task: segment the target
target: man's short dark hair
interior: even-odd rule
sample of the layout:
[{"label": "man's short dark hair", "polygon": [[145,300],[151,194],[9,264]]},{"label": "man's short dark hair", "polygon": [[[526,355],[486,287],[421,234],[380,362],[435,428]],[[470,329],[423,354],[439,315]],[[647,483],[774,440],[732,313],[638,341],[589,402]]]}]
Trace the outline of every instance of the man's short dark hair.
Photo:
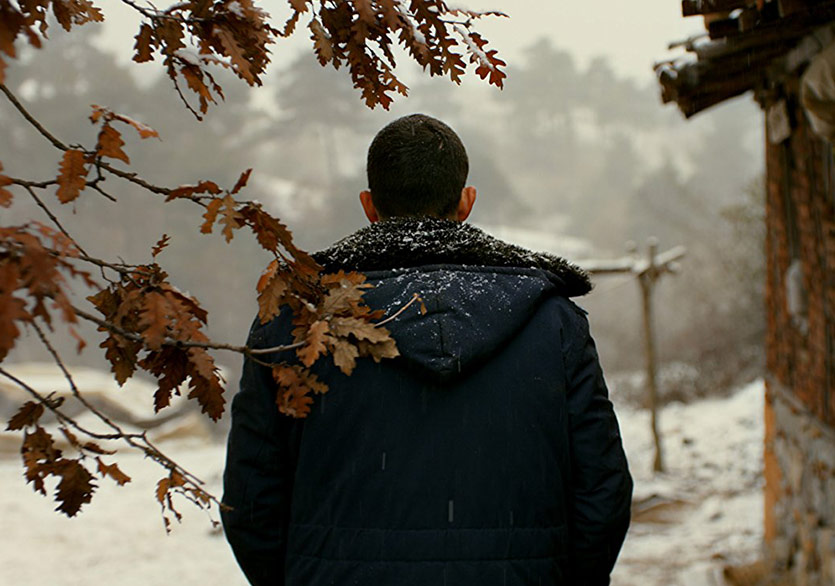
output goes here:
[{"label": "man's short dark hair", "polygon": [[454,213],[467,179],[469,165],[466,151],[459,137],[449,126],[434,118],[421,114],[413,114],[395,120],[379,131],[369,147],[367,158],[368,185],[376,211],[384,218],[402,216],[429,216],[448,217]]}]

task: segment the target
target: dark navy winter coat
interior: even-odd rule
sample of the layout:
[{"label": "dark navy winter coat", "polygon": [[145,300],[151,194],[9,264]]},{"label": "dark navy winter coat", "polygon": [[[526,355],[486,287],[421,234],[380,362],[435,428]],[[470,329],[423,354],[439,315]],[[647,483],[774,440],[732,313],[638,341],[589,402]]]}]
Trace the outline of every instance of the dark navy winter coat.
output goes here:
[{"label": "dark navy winter coat", "polygon": [[[352,268],[363,270],[376,286],[365,295],[370,306],[394,312],[417,291],[428,312],[407,311],[388,325],[402,357],[377,363],[363,359],[349,378],[327,362],[316,371],[331,387],[304,421],[279,415],[269,369],[246,361],[239,394],[234,398],[225,482],[223,524],[238,561],[252,584],[299,586],[509,586],[606,585],[628,527],[632,486],[613,410],[584,313],[566,297],[588,291],[587,277],[560,259],[506,245],[469,226],[440,220],[376,223],[316,257],[327,269]],[[287,344],[290,328],[288,314],[268,324],[254,326],[248,343],[259,348]]]}]

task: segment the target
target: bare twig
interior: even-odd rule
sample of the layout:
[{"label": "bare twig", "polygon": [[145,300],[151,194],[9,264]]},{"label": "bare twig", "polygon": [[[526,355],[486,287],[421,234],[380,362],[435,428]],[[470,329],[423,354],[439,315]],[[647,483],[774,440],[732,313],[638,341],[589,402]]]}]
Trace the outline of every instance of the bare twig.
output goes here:
[{"label": "bare twig", "polygon": [[46,138],[57,148],[63,151],[70,149],[50,133],[27,111],[14,94],[9,90],[5,84],[0,84],[0,89],[14,106],[29,123],[37,129],[40,134]]},{"label": "bare twig", "polygon": [[[20,186],[26,188],[34,188],[45,189],[49,187],[55,186],[58,184],[57,180],[49,180],[36,182],[17,178],[8,178],[11,180],[11,184]],[[97,191],[112,202],[116,202],[117,201],[115,197],[103,191],[97,184],[103,179],[98,178],[94,180],[86,182],[86,187],[89,187]]]},{"label": "bare twig", "polygon": [[51,411],[61,423],[68,425],[83,434],[94,439],[105,440],[116,440],[128,438],[141,439],[143,434],[135,433],[129,433],[122,431],[111,434],[104,434],[92,431],[80,425],[72,418],[63,413],[60,408],[56,406],[55,402],[44,396],[36,390],[4,369],[0,367],[0,374],[13,382],[29,394],[37,401]]},{"label": "bare twig", "polygon": [[169,65],[169,76],[172,80],[176,91],[181,101],[189,112],[199,121],[203,121],[203,116],[195,110],[185,97],[179,84],[176,72],[173,65]]},{"label": "bare twig", "polygon": [[96,191],[109,200],[113,202],[117,202],[116,198],[102,189],[99,185],[99,180],[95,180],[97,181],[87,183],[89,184],[86,185]]},{"label": "bare twig", "polygon": [[[39,121],[32,116],[25,108],[17,98],[4,84],[0,84],[0,89],[6,96],[19,112],[30,124],[37,129],[39,133],[52,143],[55,147],[63,151],[69,150],[71,148],[59,140],[42,126]],[[171,191],[170,189],[158,186],[150,183],[138,177],[136,173],[132,173],[120,170],[99,159],[94,164],[112,174],[142,187],[154,193],[161,195],[168,195]],[[96,189],[101,193],[110,199],[116,201],[113,197],[100,189]],[[204,205],[199,198],[190,198],[199,204]],[[89,184],[88,185],[95,188],[95,185]],[[47,184],[43,184],[44,188]]]},{"label": "bare twig", "polygon": [[87,253],[69,233],[64,227],[58,219],[38,196],[32,187],[24,185],[24,189],[28,192],[38,205],[56,226],[73,244],[81,253],[87,256]]},{"label": "bare twig", "polygon": [[[153,193],[160,195],[166,195],[170,194],[172,190],[167,188],[154,185],[139,177],[136,173],[124,171],[114,167],[107,163],[97,159],[96,165],[112,174],[144,188]],[[199,198],[189,197],[183,197],[183,199],[190,199],[203,205]]]},{"label": "bare twig", "polygon": [[299,348],[305,345],[305,342],[299,342],[291,344],[266,348],[251,348],[245,347],[246,351],[243,353],[253,355],[263,355],[295,349]]},{"label": "bare twig", "polygon": [[102,268],[107,268],[124,275],[136,273],[142,274],[145,272],[132,265],[112,263],[98,258],[83,254],[75,258],[88,263],[96,265]]},{"label": "bare twig", "polygon": [[36,188],[45,189],[49,187],[57,185],[57,180],[48,180],[39,182],[22,179],[11,177],[9,177],[11,184],[18,185],[22,187]]},{"label": "bare twig", "polygon": [[149,20],[172,20],[186,24],[192,24],[207,21],[204,18],[194,17],[187,18],[180,15],[176,15],[172,13],[172,9],[178,5],[173,5],[164,11],[154,8],[152,10],[141,6],[133,0],[119,0],[124,4],[130,7]]},{"label": "bare twig", "polygon": [[375,324],[375,327],[380,327],[394,320],[398,317],[408,308],[415,303],[421,299],[419,293],[414,293],[411,299],[402,307],[395,313],[387,318]]},{"label": "bare twig", "polygon": [[150,19],[154,18],[157,14],[142,6],[132,0],[121,0],[122,3],[132,8],[143,16]]},{"label": "bare twig", "polygon": [[33,320],[30,324],[36,332],[44,345],[63,374],[69,385],[74,398],[81,403],[84,407],[117,433],[124,434],[123,430],[87,400],[78,389],[72,376],[64,364],[60,356],[50,342],[39,325]]}]

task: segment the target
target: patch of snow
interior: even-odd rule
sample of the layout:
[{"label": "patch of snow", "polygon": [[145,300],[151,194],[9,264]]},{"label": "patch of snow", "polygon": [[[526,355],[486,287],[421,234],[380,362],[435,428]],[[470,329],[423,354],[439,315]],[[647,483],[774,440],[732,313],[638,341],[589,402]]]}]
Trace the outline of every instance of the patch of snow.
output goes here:
[{"label": "patch of snow", "polygon": [[465,30],[459,25],[454,25],[454,30],[460,35],[470,51],[477,59],[481,65],[486,67],[492,71],[496,69],[482,49],[475,43],[471,37],[469,32]]},{"label": "patch of snow", "polygon": [[618,412],[624,444],[635,483],[632,525],[612,578],[613,586],[712,586],[723,583],[719,577],[723,564],[751,562],[759,557],[763,534],[763,423],[764,389],[762,380],[746,386],[727,398],[703,400],[689,404],[675,403],[661,410],[659,418],[666,472],[658,475],[652,472],[653,448],[648,411],[620,407]]},{"label": "patch of snow", "polygon": [[395,0],[397,8],[410,28],[413,37],[417,43],[425,45],[426,43],[426,39],[423,33],[418,28],[415,23],[414,18],[410,12],[408,0]]}]

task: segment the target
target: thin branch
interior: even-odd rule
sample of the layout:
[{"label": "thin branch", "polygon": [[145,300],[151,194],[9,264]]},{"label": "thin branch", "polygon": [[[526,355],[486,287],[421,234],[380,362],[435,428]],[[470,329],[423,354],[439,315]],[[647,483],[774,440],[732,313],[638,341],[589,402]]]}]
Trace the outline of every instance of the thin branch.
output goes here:
[{"label": "thin branch", "polygon": [[39,182],[16,178],[12,177],[9,178],[12,184],[24,187],[45,189],[49,187],[57,185],[57,180],[53,179]]},{"label": "thin branch", "polygon": [[414,293],[410,301],[401,308],[395,313],[387,318],[375,324],[375,327],[380,327],[394,320],[404,312],[408,308],[416,302],[421,299],[419,293]]},{"label": "thin branch", "polygon": [[146,18],[153,19],[156,15],[146,8],[142,7],[137,3],[131,0],[121,0],[122,3],[132,8]]},{"label": "thin branch", "polygon": [[27,111],[14,94],[9,90],[5,84],[0,84],[0,91],[2,91],[24,118],[37,129],[39,133],[52,143],[55,147],[63,151],[69,150],[69,148],[50,133]]},{"label": "thin branch", "polygon": [[104,434],[92,431],[80,425],[72,418],[63,413],[56,404],[47,397],[45,397],[36,390],[4,369],[0,368],[0,375],[4,376],[16,384],[53,413],[59,421],[66,425],[70,426],[79,432],[94,439],[105,440],[115,440],[127,438],[134,438],[138,439],[142,438],[142,434],[136,433],[129,434],[124,432],[109,434]]},{"label": "thin branch", "polygon": [[147,432],[137,433],[127,433],[117,425],[113,424],[118,431],[112,434],[101,434],[87,429],[65,414],[51,401],[26,383],[0,367],[0,374],[15,383],[52,412],[61,423],[69,426],[90,438],[101,440],[122,440],[131,447],[139,450],[147,456],[168,470],[175,470],[192,484],[196,490],[200,490],[215,504],[222,506],[218,499],[213,495],[203,490],[204,481],[181,466],[159,449],[147,436]]},{"label": "thin branch", "polygon": [[124,434],[122,429],[94,406],[80,393],[71,374],[64,364],[61,358],[44,333],[41,327],[33,320],[30,324],[36,332],[44,345],[63,374],[69,385],[74,398],[80,402],[84,407],[117,433]]},{"label": "thin branch", "polygon": [[168,74],[171,79],[179,97],[186,108],[198,121],[203,121],[203,116],[194,109],[188,101],[183,93],[178,80],[176,72],[173,66],[169,64],[169,70]]},{"label": "thin branch", "polygon": [[112,270],[121,274],[144,273],[142,270],[132,265],[111,263],[95,257],[84,254],[76,257],[79,260],[93,264],[102,268],[107,268]]},{"label": "thin branch", "polygon": [[251,355],[263,355],[290,350],[296,349],[304,346],[306,342],[298,342],[292,344],[267,348],[260,348],[252,349],[244,346],[244,353]]},{"label": "thin branch", "polygon": [[[27,188],[34,188],[45,189],[59,184],[57,180],[53,180],[39,181],[39,182],[16,178],[9,178],[12,184]],[[94,180],[86,182],[85,187],[89,187],[97,191],[112,202],[116,202],[117,201],[115,197],[103,191],[98,185],[102,178],[98,178]]]},{"label": "thin branch", "polygon": [[[75,384],[74,380],[57,352],[46,337],[43,331],[34,321],[31,324],[69,383],[73,396],[92,413],[116,432],[111,439],[122,439],[130,446],[141,450],[148,456],[170,470],[177,470],[180,474],[189,479],[199,489],[205,482],[182,467],[156,447],[148,438],[146,432],[140,434],[128,433],[102,413],[86,400]],[[72,420],[53,406],[47,404],[53,412],[60,415],[63,420],[73,423]],[[26,384],[0,369],[0,373],[22,385]],[[75,428],[92,437],[102,434],[91,434],[81,429],[76,423]],[[209,494],[209,498],[214,502],[219,503],[215,497]],[[39,396],[38,392],[31,389],[35,396]],[[141,443],[135,441],[141,439]]]},{"label": "thin branch", "polygon": [[[0,84],[0,89],[25,119],[33,126],[37,129],[39,133],[52,143],[55,147],[63,151],[71,149],[59,140],[42,126],[39,121],[32,116],[25,108],[13,93],[4,84]],[[132,173],[120,170],[98,159],[96,166],[106,170],[110,173],[142,187],[154,193],[162,195],[168,195],[172,190],[154,185],[138,177],[136,173]],[[99,189],[96,190],[110,199],[116,201],[113,197]],[[195,198],[194,201],[203,205],[201,201]]]},{"label": "thin branch", "polygon": [[[167,188],[158,186],[150,183],[138,177],[137,173],[124,171],[114,167],[105,162],[99,160],[94,164],[110,173],[146,189],[158,195],[169,195],[172,190]],[[183,199],[192,199],[196,202],[204,205],[198,198],[188,198],[184,197]]]},{"label": "thin branch", "polygon": [[100,181],[98,178],[97,180],[88,183],[87,186],[91,188],[99,193],[107,199],[115,203],[118,200],[113,196],[106,192],[98,185]]},{"label": "thin branch", "polygon": [[88,257],[87,253],[69,233],[64,227],[58,219],[38,196],[32,187],[24,185],[24,189],[30,194],[37,204],[57,227],[73,244],[80,252]]},{"label": "thin branch", "polygon": [[207,19],[196,17],[187,18],[180,15],[175,15],[171,13],[172,9],[177,5],[170,7],[164,11],[154,8],[153,11],[143,7],[133,0],[119,0],[124,4],[130,7],[149,20],[172,20],[186,24],[205,22]]},{"label": "thin branch", "polygon": [[[247,355],[260,355],[296,349],[303,346],[306,342],[300,342],[287,345],[260,349],[252,349],[246,346],[240,346],[222,343],[189,341],[166,338],[161,344],[178,347],[191,347],[207,349],[225,350]],[[145,339],[139,334],[124,329],[73,306],[74,312],[80,317],[129,340],[137,342],[144,343]]]}]

